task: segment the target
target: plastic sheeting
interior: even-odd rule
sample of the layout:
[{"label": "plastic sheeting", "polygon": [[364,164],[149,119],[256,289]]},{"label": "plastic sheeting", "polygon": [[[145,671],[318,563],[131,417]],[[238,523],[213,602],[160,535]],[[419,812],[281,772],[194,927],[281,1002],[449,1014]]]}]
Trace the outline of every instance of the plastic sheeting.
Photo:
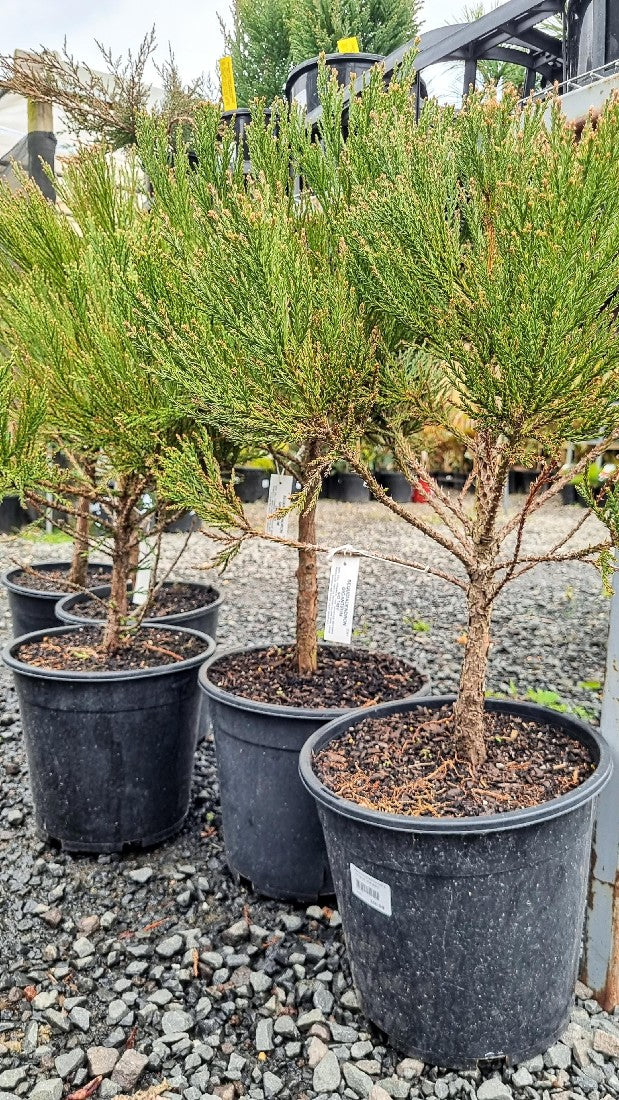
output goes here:
[{"label": "plastic sheeting", "polygon": [[20,140],[0,158],[0,177],[14,187],[18,185],[18,180],[15,170],[16,165],[20,166],[37,184],[45,196],[54,202],[56,191],[44,171],[43,164],[49,165],[53,170],[56,145],[56,137],[54,133],[46,131],[34,131],[25,136]]}]

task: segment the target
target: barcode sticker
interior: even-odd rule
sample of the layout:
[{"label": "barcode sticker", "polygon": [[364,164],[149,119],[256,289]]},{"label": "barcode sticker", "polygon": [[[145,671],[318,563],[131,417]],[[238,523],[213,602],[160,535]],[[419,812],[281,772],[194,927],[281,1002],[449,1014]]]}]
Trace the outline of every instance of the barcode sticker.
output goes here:
[{"label": "barcode sticker", "polygon": [[285,538],[288,532],[289,512],[279,517],[275,514],[278,510],[289,506],[293,485],[293,475],[272,474],[270,479],[267,511],[266,534]]},{"label": "barcode sticker", "polygon": [[353,894],[365,903],[379,912],[387,916],[392,916],[391,891],[390,886],[365,872],[350,862],[351,885]]},{"label": "barcode sticker", "polygon": [[324,641],[346,644],[351,644],[356,591],[359,569],[359,557],[336,555],[332,561],[327,602],[324,635]]}]

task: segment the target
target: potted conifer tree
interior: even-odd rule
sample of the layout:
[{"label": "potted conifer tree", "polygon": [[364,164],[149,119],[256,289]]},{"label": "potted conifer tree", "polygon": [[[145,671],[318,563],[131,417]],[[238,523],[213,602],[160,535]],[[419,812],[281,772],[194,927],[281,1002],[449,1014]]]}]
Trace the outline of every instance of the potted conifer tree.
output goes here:
[{"label": "potted conifer tree", "polygon": [[[301,754],[302,779],[317,801],[325,832],[354,978],[363,1009],[400,1049],[439,1065],[467,1067],[488,1056],[520,1061],[547,1048],[567,1025],[577,972],[596,795],[610,776],[610,755],[598,732],[576,720],[534,705],[485,698],[493,605],[506,585],[554,562],[591,562],[608,571],[613,538],[579,520],[568,533],[540,547],[527,538],[528,521],[606,449],[618,432],[619,332],[612,301],[619,281],[619,106],[615,100],[578,141],[556,102],[518,106],[516,96],[470,96],[459,115],[427,107],[417,127],[412,107],[376,86],[371,89],[374,130],[365,152],[383,167],[368,187],[363,137],[354,137],[345,159],[323,168],[322,203],[346,182],[350,202],[339,208],[350,278],[366,308],[409,358],[384,363],[393,450],[403,474],[429,483],[428,503],[440,525],[392,502],[354,448],[343,454],[384,504],[456,561],[450,580],[467,598],[468,622],[458,696],[388,704],[338,719],[309,739]],[[398,410],[422,406],[428,393],[444,395],[427,420],[446,429],[458,409],[470,417],[473,498],[451,496],[429,478],[422,456],[401,431]],[[509,469],[535,448],[542,465],[516,514],[504,515],[501,504]],[[603,440],[573,469],[562,472],[563,440]],[[609,517],[617,516],[612,486],[606,489]]]},{"label": "potted conifer tree", "polygon": [[[58,219],[53,207],[35,187],[26,187],[19,203],[15,203],[9,187],[0,189],[0,220],[2,224],[2,245],[0,249],[0,332],[4,346],[10,349],[13,332],[13,312],[19,309],[20,289],[23,278],[31,278],[35,267],[39,279],[57,290],[63,287],[66,293],[68,273],[82,245],[81,239],[67,221]],[[15,636],[37,629],[56,625],[55,604],[64,593],[105,583],[111,569],[107,564],[88,565],[90,514],[87,493],[66,501],[62,515],[73,538],[73,554],[70,562],[45,561],[27,570],[17,567],[10,569],[2,579],[8,592]],[[26,500],[30,508],[47,514],[50,504],[45,495],[48,487],[43,476],[36,486],[29,486]],[[70,461],[75,471],[74,481],[80,480],[86,485],[92,478],[94,456],[81,454],[72,456]],[[51,255],[41,248],[41,242],[53,240],[55,248]]]},{"label": "potted conifer tree", "polygon": [[[114,187],[114,177],[101,159],[88,162],[85,156],[80,174],[70,172],[61,198],[72,204],[71,219],[61,214],[32,185],[25,185],[17,201],[7,187],[0,194],[0,224],[2,232],[0,302],[0,325],[6,347],[24,358],[29,370],[42,377],[51,359],[46,344],[50,339],[42,324],[37,335],[32,327],[24,336],[22,300],[39,296],[45,303],[40,315],[69,316],[73,327],[57,357],[56,371],[48,371],[47,385],[53,388],[53,399],[48,402],[48,444],[54,459],[41,481],[27,490],[26,502],[42,511],[53,511],[55,522],[74,537],[73,555],[71,563],[45,562],[26,568],[14,567],[3,576],[12,611],[14,636],[57,624],[58,603],[62,602],[60,621],[82,621],[85,616],[102,615],[102,602],[89,599],[86,590],[110,583],[111,565],[87,562],[91,550],[107,550],[112,529],[108,506],[100,500],[105,478],[112,498],[113,481],[104,452],[84,449],[94,445],[83,430],[81,436],[63,434],[63,416],[76,413],[67,393],[66,371],[75,371],[74,362],[81,357],[83,372],[92,352],[88,343],[89,320],[85,308],[80,314],[75,304],[75,270],[87,264],[94,232],[103,253],[119,247],[118,229],[126,210],[119,209],[105,189]],[[150,610],[151,615],[216,634],[221,595],[210,585],[193,581],[191,587],[166,582]],[[175,514],[163,501],[155,502],[146,488],[128,518],[132,582],[138,570],[141,538],[150,526],[154,543]],[[128,201],[138,201],[138,184],[135,172],[122,181],[128,188]],[[110,207],[96,206],[96,186],[100,185]],[[141,257],[141,278],[147,279],[150,256]],[[100,534],[94,533],[95,512]]]},{"label": "potted conifer tree", "polygon": [[[197,668],[215,649],[210,637],[163,620],[147,622],[158,588],[154,570],[139,608],[133,604],[130,586],[135,566],[134,547],[143,530],[142,500],[154,487],[152,467],[157,456],[187,425],[183,409],[148,375],[132,331],[134,285],[148,286],[148,267],[160,264],[163,242],[156,239],[154,221],[140,202],[139,173],[129,165],[120,175],[102,150],[85,153],[67,168],[48,233],[39,235],[43,269],[57,263],[63,274],[56,286],[35,266],[22,277],[14,304],[3,302],[5,335],[14,370],[13,383],[23,402],[38,394],[45,411],[36,428],[42,450],[59,441],[73,453],[97,455],[89,482],[48,459],[45,469],[21,484],[22,493],[44,483],[52,494],[54,507],[80,494],[100,506],[112,553],[111,595],[102,608],[101,623],[62,626],[21,636],[6,648],[2,657],[15,676],[27,750],[37,829],[70,850],[115,851],[126,845],[155,843],[180,828],[188,808],[198,714]],[[28,187],[1,206],[2,230],[15,218],[25,234],[23,210],[39,201]],[[66,221],[82,242],[69,263],[54,251]]]},{"label": "potted conifer tree", "polygon": [[[253,173],[245,182],[230,175],[226,186],[207,187],[214,135],[207,112],[190,138],[200,166],[192,173],[179,158],[172,174],[150,123],[138,147],[154,189],[154,213],[160,210],[178,250],[177,262],[163,272],[173,316],[148,315],[152,367],[187,395],[193,407],[232,440],[270,452],[279,469],[302,487],[296,496],[299,512],[297,581],[296,642],[284,646],[259,642],[255,648],[230,654],[204,666],[199,680],[208,697],[217,750],[225,844],[230,867],[268,895],[310,899],[332,889],[324,845],[314,808],[297,779],[298,752],[307,735],[336,713],[372,700],[413,694],[424,686],[422,677],[404,661],[386,656],[318,645],[318,586],[316,506],[321,480],[346,445],[351,446],[365,433],[375,402],[378,367],[375,327],[357,299],[338,256],[328,219],[303,196],[297,199],[289,183],[310,136],[299,114],[288,116],[280,106],[277,125],[259,118],[246,131]],[[208,440],[203,450],[189,443],[162,465],[160,483],[167,499],[191,509],[224,534],[223,562],[244,540],[258,533],[229,485],[223,495],[215,487]]]}]

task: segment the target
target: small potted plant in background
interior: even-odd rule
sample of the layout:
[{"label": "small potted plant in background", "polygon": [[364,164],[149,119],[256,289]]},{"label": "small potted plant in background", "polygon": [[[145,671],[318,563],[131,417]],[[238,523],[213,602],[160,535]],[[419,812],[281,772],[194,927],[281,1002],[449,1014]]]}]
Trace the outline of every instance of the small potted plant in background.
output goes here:
[{"label": "small potted plant in background", "polygon": [[347,503],[367,503],[370,499],[370,492],[366,482],[355,472],[345,460],[338,460],[332,468],[329,494],[331,498],[337,501]]},{"label": "small potted plant in background", "polygon": [[400,503],[409,503],[412,497],[413,487],[408,478],[398,470],[395,457],[389,449],[377,447],[374,452],[372,459],[372,468],[379,483],[394,500]]},{"label": "small potted plant in background", "polygon": [[[154,489],[152,466],[159,452],[170,445],[188,423],[164,387],[149,377],[132,332],[134,285],[149,285],[148,267],[161,264],[163,242],[156,239],[154,221],[140,202],[140,180],[130,161],[119,177],[113,162],[100,149],[83,155],[67,166],[59,192],[62,202],[31,223],[27,214],[44,200],[26,183],[23,192],[1,199],[0,237],[11,228],[38,236],[42,265],[22,274],[15,302],[2,301],[4,336],[12,360],[16,390],[40,395],[46,412],[38,427],[40,444],[45,453],[60,443],[72,453],[97,456],[87,481],[78,467],[62,468],[52,460],[22,487],[22,492],[43,484],[52,495],[53,507],[65,507],[67,499],[83,497],[100,508],[99,520],[108,535],[112,562],[111,595],[100,606],[101,623],[63,626],[24,635],[6,647],[2,657],[14,674],[20,705],[38,830],[73,851],[118,851],[126,845],[156,843],[180,828],[188,809],[199,705],[197,668],[215,649],[211,637],[164,620],[147,622],[162,586],[156,570],[143,583],[139,607],[132,599],[137,544],[144,533],[143,501]],[[65,264],[60,248],[68,227],[80,240],[80,247]],[[48,277],[57,264],[58,279]]]},{"label": "small potted plant in background", "polygon": [[[8,187],[0,189],[0,221],[2,225],[2,246],[0,250],[0,331],[4,346],[10,350],[13,333],[13,316],[19,311],[22,285],[33,278],[57,291],[68,293],[68,273],[82,246],[81,240],[72,227],[58,219],[52,206],[34,186],[24,188],[19,202],[15,202]],[[88,496],[81,494],[64,502],[63,515],[73,539],[73,553],[71,562],[43,562],[27,569],[17,566],[6,572],[2,580],[8,591],[15,636],[56,624],[55,606],[61,595],[79,588],[103,584],[109,576],[110,566],[99,562],[89,567],[90,517]],[[61,466],[71,464],[77,479],[86,485],[91,478],[95,460],[92,455],[78,454],[59,460]],[[42,472],[40,483],[28,486],[25,501],[31,509],[47,514],[51,506],[46,496],[47,486]],[[53,240],[54,248],[50,254],[40,248],[41,240]]]},{"label": "small potted plant in background", "polygon": [[[322,475],[337,461],[343,440],[358,441],[367,427],[375,399],[377,365],[374,331],[344,275],[325,218],[303,199],[296,200],[288,183],[309,136],[301,118],[281,113],[277,127],[255,120],[246,132],[255,176],[238,185],[233,179],[217,196],[203,184],[210,163],[208,123],[197,122],[191,145],[198,150],[199,169],[171,175],[148,130],[139,148],[154,189],[154,212],[160,209],[180,256],[165,274],[175,321],[149,315],[143,324],[153,345],[150,356],[152,367],[187,395],[192,407],[231,439],[271,454],[281,474],[300,484],[296,616],[296,641],[288,645],[256,639],[256,647],[230,653],[204,666],[199,679],[209,701],[217,753],[225,844],[229,865],[267,895],[311,899],[333,889],[315,808],[298,781],[298,752],[307,735],[334,714],[373,699],[412,694],[423,686],[423,678],[404,662],[385,655],[318,645],[318,586],[316,504]],[[225,561],[246,539],[265,533],[246,517],[231,485],[216,493],[206,444],[205,452],[187,443],[180,461],[174,453],[161,469],[161,484],[166,498],[196,511],[207,525],[228,530],[220,561]],[[291,505],[285,502],[276,517],[281,523]]]},{"label": "small potted plant in background", "polygon": [[[470,453],[475,494],[469,506],[431,481],[428,505],[441,523],[432,525],[417,510],[398,511],[404,520],[456,560],[450,581],[466,595],[468,620],[458,696],[396,703],[357,711],[314,734],[301,752],[302,778],[316,799],[325,833],[355,983],[363,1009],[397,1047],[430,1063],[461,1068],[492,1056],[521,1061],[549,1047],[568,1023],[579,957],[595,798],[611,772],[609,751],[597,732],[582,722],[539,706],[485,698],[493,605],[506,584],[554,561],[610,565],[611,539],[577,521],[569,532],[542,548],[527,537],[528,521],[557,497],[571,476],[560,472],[564,440],[602,439],[571,471],[577,476],[607,448],[618,430],[618,319],[607,307],[619,280],[619,165],[612,152],[619,139],[619,102],[608,105],[595,131],[588,125],[579,144],[556,104],[519,106],[514,95],[469,97],[458,116],[427,107],[417,127],[412,106],[394,106],[390,90],[370,88],[374,128],[366,155],[383,165],[383,176],[370,188],[362,170],[365,136],[352,134],[345,164],[332,162],[331,194],[345,171],[350,197],[342,213],[342,237],[349,243],[349,274],[365,306],[400,346],[418,353],[407,375],[392,376],[392,393],[400,386],[402,407],[442,388],[444,406],[437,422],[449,428],[451,392],[471,421]],[[541,470],[514,516],[503,517],[501,507],[508,472],[533,449],[541,455]],[[401,469],[413,480],[426,476],[426,465],[395,424],[395,449]],[[353,449],[346,457],[388,508],[398,509]]]}]

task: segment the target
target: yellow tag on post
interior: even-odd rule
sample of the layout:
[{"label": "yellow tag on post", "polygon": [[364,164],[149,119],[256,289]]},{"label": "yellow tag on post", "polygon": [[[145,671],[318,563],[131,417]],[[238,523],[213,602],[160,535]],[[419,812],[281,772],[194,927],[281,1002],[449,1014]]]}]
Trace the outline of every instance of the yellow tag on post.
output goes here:
[{"label": "yellow tag on post", "polygon": [[337,44],[338,52],[343,53],[359,53],[360,50],[358,41],[356,37],[349,37],[338,40]]},{"label": "yellow tag on post", "polygon": [[237,102],[232,61],[231,56],[225,56],[218,61],[220,73],[222,97],[225,111],[235,111],[237,108]]}]

